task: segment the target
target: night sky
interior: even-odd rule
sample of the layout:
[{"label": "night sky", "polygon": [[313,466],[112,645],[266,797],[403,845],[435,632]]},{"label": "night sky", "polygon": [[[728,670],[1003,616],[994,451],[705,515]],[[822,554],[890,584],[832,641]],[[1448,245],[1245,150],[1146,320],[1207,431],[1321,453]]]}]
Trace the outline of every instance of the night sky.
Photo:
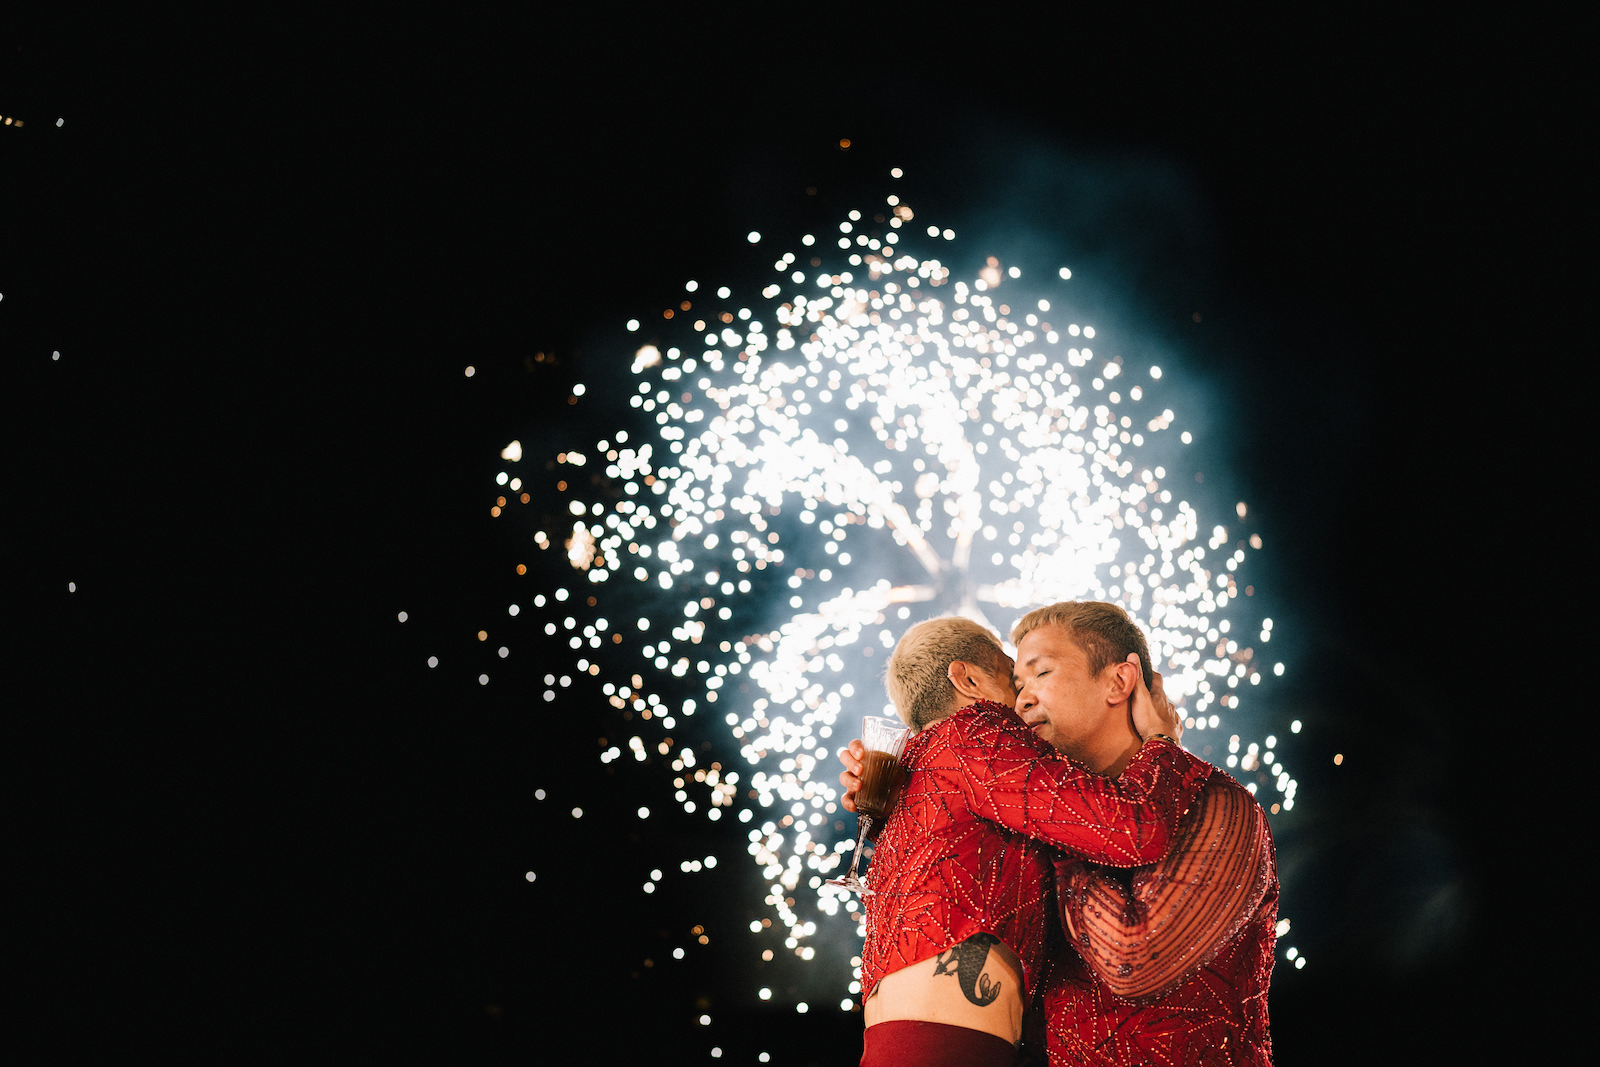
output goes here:
[{"label": "night sky", "polygon": [[[1536,654],[1570,639],[1534,601],[1556,577],[1540,532],[1563,382],[1578,353],[1552,328],[1588,289],[1567,204],[1583,143],[1561,26],[1302,13],[1291,24],[1230,17],[1093,19],[984,8],[944,20],[884,10],[796,10],[743,23],[596,8],[560,16],[221,16],[11,29],[0,62],[0,146],[8,225],[0,258],[0,339],[16,489],[7,515],[29,547],[12,572],[16,700],[10,716],[12,873],[22,878],[7,941],[30,992],[12,1019],[39,1062],[72,1061],[94,1044],[210,1063],[286,1056],[344,1062],[543,1063],[573,1039],[586,1056],[743,1064],[854,1063],[860,1021],[824,1000],[794,1014],[818,965],[762,965],[741,932],[760,907],[736,831],[715,874],[677,877],[706,825],[689,817],[627,818],[659,776],[599,763],[594,740],[624,730],[594,686],[536,699],[565,648],[504,622],[506,602],[560,573],[526,549],[527,527],[490,518],[501,447],[517,438],[534,462],[603,432],[566,402],[574,383],[629,388],[617,328],[666,304],[684,282],[749,271],[748,229],[786,239],[895,192],[958,235],[957,270],[1012,248],[1071,265],[1110,323],[1175,366],[1209,421],[1211,485],[1248,504],[1268,546],[1254,561],[1290,667],[1270,699],[1306,728],[1283,744],[1301,799],[1273,828],[1301,971],[1279,961],[1271,1002],[1278,1062],[1300,1064],[1501,1047],[1541,987],[1500,902],[1533,879],[1547,800],[1504,794],[1502,760],[1567,693]],[[496,621],[517,651],[500,663],[475,632]],[[712,932],[709,949],[670,960],[695,924]],[[641,870],[671,865],[659,893],[641,893]]]}]

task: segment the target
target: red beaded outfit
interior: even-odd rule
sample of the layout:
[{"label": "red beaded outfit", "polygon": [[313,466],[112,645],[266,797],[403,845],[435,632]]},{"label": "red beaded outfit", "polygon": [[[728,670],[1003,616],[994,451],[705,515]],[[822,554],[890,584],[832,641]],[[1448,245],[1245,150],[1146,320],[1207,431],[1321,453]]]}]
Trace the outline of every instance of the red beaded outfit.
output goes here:
[{"label": "red beaded outfit", "polygon": [[1266,998],[1274,957],[1278,886],[1273,845],[1265,814],[1250,792],[1220,770],[1208,779],[1198,800],[1184,816],[1171,852],[1158,863],[1129,872],[1108,872],[1066,858],[1056,864],[1057,895],[1077,952],[1063,946],[1051,951],[1042,988],[1050,1066],[1215,1065],[1266,1067],[1272,1062]]},{"label": "red beaded outfit", "polygon": [[867,880],[874,893],[865,898],[866,935],[862,958],[863,999],[869,998],[882,976],[946,951],[977,933],[992,933],[1019,954],[1029,991],[1036,987],[1047,950],[1062,943],[1053,895],[1053,846],[1101,863],[1129,867],[1161,858],[1174,842],[1180,818],[1214,768],[1164,740],[1144,744],[1118,779],[1095,775],[1041,741],[1007,706],[980,700],[909,739],[901,760],[910,773],[893,811],[883,825]]}]

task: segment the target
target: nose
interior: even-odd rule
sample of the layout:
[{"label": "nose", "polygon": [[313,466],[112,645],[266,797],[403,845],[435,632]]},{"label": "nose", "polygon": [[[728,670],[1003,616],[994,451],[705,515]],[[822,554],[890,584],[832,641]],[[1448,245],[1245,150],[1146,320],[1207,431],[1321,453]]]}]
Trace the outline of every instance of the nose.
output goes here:
[{"label": "nose", "polygon": [[1029,709],[1037,703],[1036,700],[1025,685],[1018,690],[1016,707],[1017,711],[1021,712]]}]

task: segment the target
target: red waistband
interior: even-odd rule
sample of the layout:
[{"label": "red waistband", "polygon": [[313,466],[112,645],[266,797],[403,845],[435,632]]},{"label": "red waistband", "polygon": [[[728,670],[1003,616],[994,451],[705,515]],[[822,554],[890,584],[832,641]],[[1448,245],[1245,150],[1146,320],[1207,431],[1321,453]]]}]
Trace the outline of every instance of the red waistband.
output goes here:
[{"label": "red waistband", "polygon": [[940,1023],[911,1020],[895,1020],[878,1023],[866,1029],[861,1067],[906,1067],[909,1063],[922,1067],[1015,1067],[1019,1060],[1018,1048],[999,1036],[968,1028]]}]

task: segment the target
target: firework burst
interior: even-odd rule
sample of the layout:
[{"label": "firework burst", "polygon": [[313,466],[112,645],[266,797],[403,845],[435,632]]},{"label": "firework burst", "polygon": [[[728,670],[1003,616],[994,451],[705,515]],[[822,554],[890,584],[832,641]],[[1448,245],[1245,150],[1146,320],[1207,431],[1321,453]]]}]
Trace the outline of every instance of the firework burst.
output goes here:
[{"label": "firework burst", "polygon": [[[1244,572],[1260,537],[1205,519],[1174,488],[1190,436],[1163,400],[1160,368],[1135,365],[1071,315],[1070,271],[1056,268],[1037,277],[992,258],[971,278],[956,278],[941,260],[955,234],[920,223],[907,205],[890,196],[880,212],[850,212],[826,241],[809,235],[773,261],[771,278],[743,293],[688,284],[652,328],[627,323],[634,415],[625,427],[557,455],[550,467],[565,517],[532,533],[539,548],[564,555],[571,584],[533,598],[548,635],[568,640],[576,672],[593,676],[635,735],[602,751],[601,759],[670,760],[672,799],[687,812],[748,824],[748,854],[761,872],[768,917],[751,928],[804,960],[818,955],[819,929],[860,919],[858,902],[823,886],[854,846],[853,824],[838,806],[836,749],[858,733],[861,714],[885,712],[882,661],[910,622],[956,611],[992,625],[1002,636],[1029,607],[1070,598],[1120,602],[1144,629],[1167,691],[1187,715],[1188,745],[1240,776],[1274,814],[1293,808],[1296,783],[1275,757],[1275,737],[1247,741],[1234,726],[1247,693],[1283,667],[1266,661],[1273,621],[1252,615]],[[713,741],[710,759],[673,737],[689,728]],[[505,471],[498,478],[516,494],[522,481]],[[522,446],[513,444],[503,455],[515,470]]]}]

